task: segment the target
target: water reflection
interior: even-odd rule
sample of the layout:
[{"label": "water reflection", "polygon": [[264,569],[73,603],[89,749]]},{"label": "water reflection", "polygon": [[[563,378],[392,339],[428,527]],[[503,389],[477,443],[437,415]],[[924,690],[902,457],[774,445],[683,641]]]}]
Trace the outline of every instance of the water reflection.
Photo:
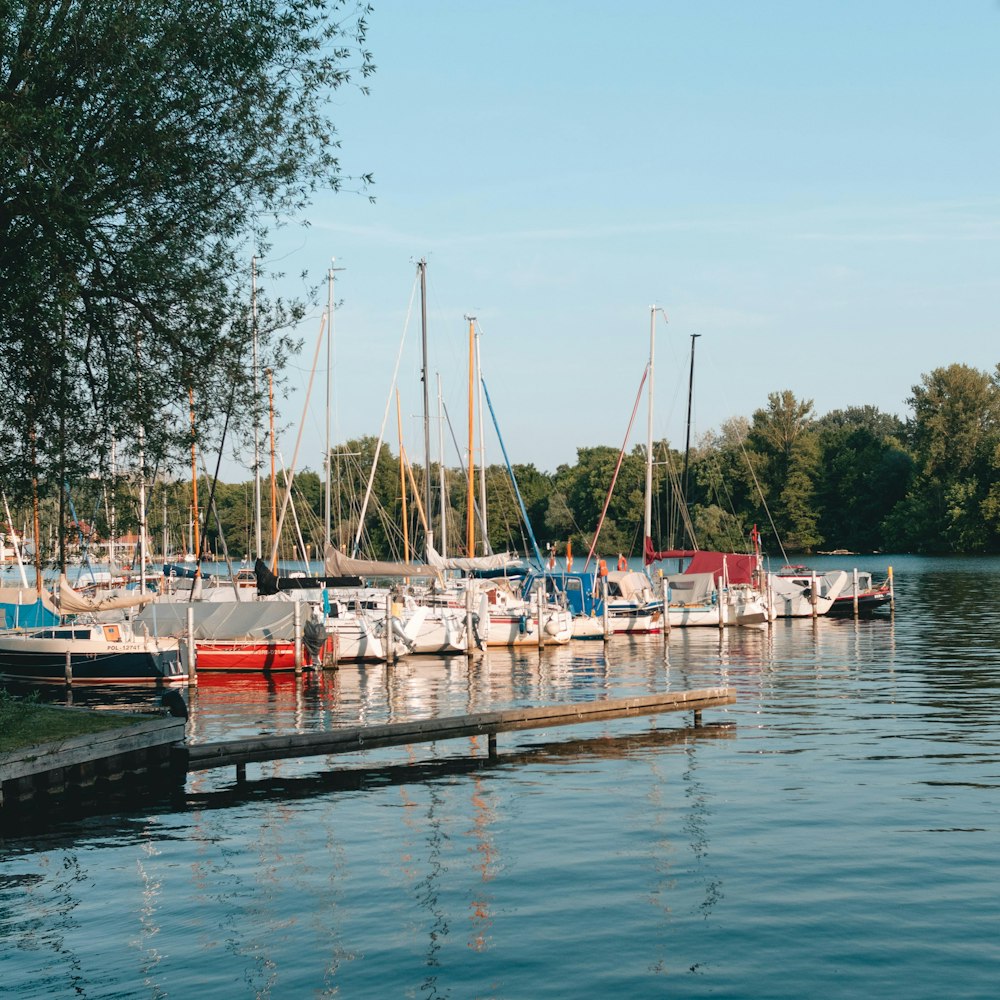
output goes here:
[{"label": "water reflection", "polygon": [[675,630],[668,639],[643,637],[539,651],[490,650],[485,657],[400,662],[214,685],[208,679],[191,693],[189,737],[201,741],[505,708],[722,685],[735,687],[739,701],[692,730],[687,715],[620,720],[550,731],[501,734],[495,759],[482,739],[256,767],[241,786],[227,773],[191,775],[179,802],[70,823],[0,841],[0,966],[10,995],[332,996],[381,995],[540,997],[596,995],[692,995],[867,995],[897,991],[899,968],[928,995],[955,995],[957,962],[965,995],[987,996],[996,979],[991,871],[1000,735],[993,706],[1000,688],[1000,622],[981,598],[982,580],[932,568],[923,576],[899,570],[895,619],[781,622],[771,629]]}]

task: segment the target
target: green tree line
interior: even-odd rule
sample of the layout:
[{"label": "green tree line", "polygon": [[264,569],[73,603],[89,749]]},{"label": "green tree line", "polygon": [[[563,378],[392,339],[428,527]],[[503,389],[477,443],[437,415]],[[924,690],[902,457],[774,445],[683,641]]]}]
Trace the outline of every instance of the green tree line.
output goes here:
[{"label": "green tree line", "polygon": [[[664,440],[653,443],[653,543],[658,548],[693,547],[746,551],[754,524],[761,532],[765,551],[804,553],[844,549],[854,552],[993,553],[1000,551],[1000,366],[991,373],[957,363],[928,373],[913,388],[905,420],[865,405],[816,416],[811,401],[799,399],[790,391],[773,392],[749,419],[735,418],[695,444],[687,456]],[[512,472],[533,532],[543,553],[552,545],[561,556],[569,543],[576,557],[588,553],[606,501],[607,512],[597,545],[597,554],[639,556],[643,544],[645,445],[635,446],[625,454],[610,501],[607,497],[619,456],[618,448],[600,445],[577,448],[577,461],[545,474],[531,464],[515,464]],[[424,558],[424,467],[403,465],[387,444],[378,450],[374,436],[338,445],[330,455],[330,538],[335,545],[376,559]],[[256,519],[253,481],[216,485],[213,495],[219,523],[201,513],[208,553],[240,559],[255,552]],[[284,520],[279,557],[299,560],[305,544],[312,559],[321,553],[326,532],[326,490],[320,476],[308,469],[294,477],[293,501]],[[490,550],[532,554],[518,499],[506,466],[492,465],[486,468],[485,514]],[[437,463],[431,467],[433,529],[439,550],[445,540],[450,553],[467,553],[468,480],[462,468],[445,468],[443,492]],[[149,523],[155,546],[165,510],[170,550],[185,551],[192,517],[190,484],[161,481],[150,492]],[[91,510],[96,537],[107,537],[107,487],[85,478],[76,506],[82,521]],[[262,481],[262,543],[265,556],[271,551],[272,511],[282,508],[285,484]],[[475,552],[484,552],[478,470],[476,480]],[[134,500],[118,504],[122,528],[137,519]],[[198,484],[202,505],[212,490],[204,476]],[[364,522],[358,527],[370,476],[372,484]]]}]

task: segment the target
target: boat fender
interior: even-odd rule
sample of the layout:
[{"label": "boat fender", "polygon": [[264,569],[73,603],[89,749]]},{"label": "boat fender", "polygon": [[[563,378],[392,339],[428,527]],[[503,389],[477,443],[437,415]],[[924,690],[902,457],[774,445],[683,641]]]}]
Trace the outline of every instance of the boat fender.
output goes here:
[{"label": "boat fender", "polygon": [[528,629],[528,625],[527,616],[522,614],[519,620],[519,631],[522,635],[526,633]]},{"label": "boat fender", "polygon": [[550,616],[545,625],[545,633],[550,636],[555,636],[559,630],[554,616]]}]

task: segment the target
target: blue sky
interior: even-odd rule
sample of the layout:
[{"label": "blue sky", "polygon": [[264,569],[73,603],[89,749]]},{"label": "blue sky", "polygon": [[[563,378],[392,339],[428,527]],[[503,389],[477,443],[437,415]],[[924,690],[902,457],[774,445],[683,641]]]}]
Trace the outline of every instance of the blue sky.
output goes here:
[{"label": "blue sky", "polygon": [[[1000,6],[993,0],[792,2],[506,2],[376,0],[368,37],[377,67],[369,97],[341,90],[335,108],[345,174],[374,173],[376,202],[349,192],[318,196],[308,214],[310,228],[281,231],[272,256],[290,275],[338,266],[333,379],[333,441],[379,432],[399,345],[406,329],[399,379],[407,451],[422,460],[419,307],[406,323],[418,258],[427,258],[429,367],[443,378],[445,402],[460,439],[465,435],[467,314],[478,317],[485,377],[511,460],[550,472],[575,460],[577,446],[621,444],[648,352],[650,304],[662,306],[670,321],[657,327],[654,434],[683,446],[690,336],[698,334],[692,433],[695,438],[767,404],[767,393],[787,389],[814,403],[816,413],[869,403],[902,416],[913,385],[934,368],[957,362],[992,371],[1000,357]],[[296,467],[319,469],[324,435],[324,375],[302,408],[321,313],[318,307],[297,331],[307,344],[288,376],[293,393],[281,403],[281,452],[290,464],[300,421],[303,435]],[[502,461],[494,432],[489,428],[486,461]],[[645,441],[645,410],[641,411],[630,443]],[[397,448],[394,403],[386,438]]]}]

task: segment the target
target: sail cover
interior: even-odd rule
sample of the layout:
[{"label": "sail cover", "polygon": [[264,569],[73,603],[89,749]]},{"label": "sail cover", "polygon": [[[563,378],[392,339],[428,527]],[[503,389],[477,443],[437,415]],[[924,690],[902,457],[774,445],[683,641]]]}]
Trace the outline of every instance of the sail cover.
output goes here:
[{"label": "sail cover", "polygon": [[409,578],[413,577],[436,578],[440,576],[440,570],[432,566],[409,563],[400,563],[352,559],[329,544],[324,551],[325,573],[330,576],[351,577],[376,577]]},{"label": "sail cover", "polygon": [[59,609],[62,615],[97,613],[112,610],[139,607],[155,600],[155,594],[124,591],[111,592],[100,598],[92,598],[71,588],[64,573],[60,578]]},{"label": "sail cover", "polygon": [[462,557],[446,558],[441,556],[432,545],[427,544],[427,560],[430,565],[440,570],[454,570],[464,572],[491,571],[499,570],[521,561],[507,553],[502,553],[485,556],[460,558]]}]

